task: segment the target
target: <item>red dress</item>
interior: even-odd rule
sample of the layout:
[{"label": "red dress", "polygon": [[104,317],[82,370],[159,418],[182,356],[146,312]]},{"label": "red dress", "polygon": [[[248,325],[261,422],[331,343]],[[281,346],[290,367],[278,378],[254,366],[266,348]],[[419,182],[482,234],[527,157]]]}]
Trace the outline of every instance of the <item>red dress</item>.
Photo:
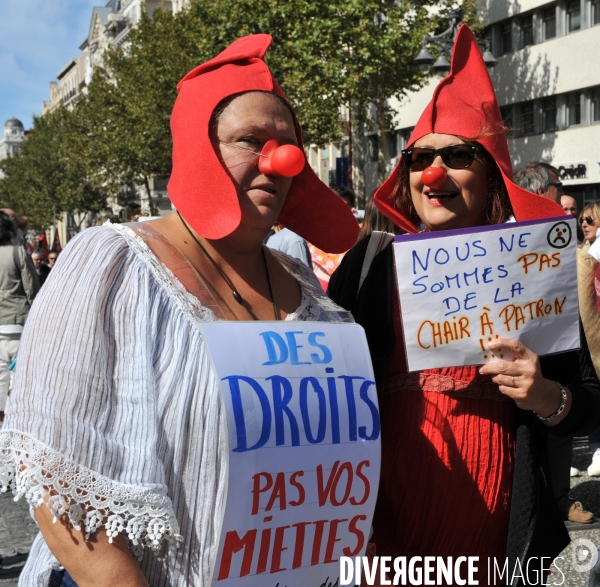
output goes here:
[{"label": "red dress", "polygon": [[382,440],[382,458],[381,481],[375,515],[373,540],[378,556],[453,556],[479,556],[480,584],[487,584],[487,557],[505,559],[514,455],[513,410],[515,404],[501,393],[489,377],[481,376],[475,366],[436,369],[407,373],[397,291],[394,291],[393,308],[395,343],[392,356],[377,368],[376,376],[380,401]]}]

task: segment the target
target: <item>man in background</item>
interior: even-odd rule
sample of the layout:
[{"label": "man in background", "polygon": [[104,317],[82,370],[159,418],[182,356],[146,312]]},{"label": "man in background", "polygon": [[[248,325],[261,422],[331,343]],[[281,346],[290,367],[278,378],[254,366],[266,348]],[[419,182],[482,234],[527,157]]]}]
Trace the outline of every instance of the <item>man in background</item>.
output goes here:
[{"label": "man in background", "polygon": [[559,180],[558,171],[555,167],[545,162],[534,161],[529,163],[515,174],[515,183],[526,190],[543,196],[561,204],[561,198],[564,194],[563,185]]},{"label": "man in background", "polygon": [[50,272],[50,268],[43,263],[43,257],[40,252],[34,251],[31,256],[36,273],[38,277],[38,281],[40,286],[42,286],[47,278]]},{"label": "man in background", "polygon": [[[562,207],[566,214],[570,214],[577,219],[578,212],[578,208],[576,200],[572,196],[566,195],[562,195],[560,203]],[[576,225],[578,245],[582,243],[584,239],[582,229],[581,231],[581,226],[578,222]]]},{"label": "man in background", "polygon": [[578,209],[576,200],[572,197],[567,195],[561,195],[560,203],[565,213],[573,215],[575,217],[577,217]]},{"label": "man in background", "polygon": [[1,208],[0,212],[3,212],[9,216],[13,222],[15,227],[15,234],[13,238],[13,244],[19,246],[23,246],[25,242],[24,232],[21,227],[20,219],[12,209],[5,208]]},{"label": "man in background", "polygon": [[333,191],[337,193],[339,196],[348,206],[353,212],[356,211],[356,196],[353,190],[347,187],[343,186],[340,186],[333,188]]},{"label": "man in background", "polygon": [[31,260],[24,247],[13,245],[16,232],[16,226],[12,218],[0,210],[0,290],[2,294],[0,298],[0,421],[4,420],[4,414],[10,386],[11,374],[9,367],[15,358],[20,344],[21,335],[32,303],[39,289],[39,285],[36,273]]}]

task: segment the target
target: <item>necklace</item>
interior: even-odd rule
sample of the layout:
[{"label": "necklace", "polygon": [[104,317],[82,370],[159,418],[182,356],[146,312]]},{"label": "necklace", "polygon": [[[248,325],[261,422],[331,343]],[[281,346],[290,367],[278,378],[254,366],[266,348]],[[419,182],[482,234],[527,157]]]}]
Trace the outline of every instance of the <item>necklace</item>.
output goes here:
[{"label": "necklace", "polygon": [[[236,290],[231,281],[214,260],[202,244],[193,233],[179,212],[178,210],[177,213],[182,223],[190,235],[221,277],[231,290],[233,297],[237,303],[243,306],[254,320],[258,320],[258,318],[251,312],[241,294]],[[261,249],[263,260],[266,272],[270,296],[275,320],[279,320],[277,310],[274,299],[266,255],[263,246]]]}]

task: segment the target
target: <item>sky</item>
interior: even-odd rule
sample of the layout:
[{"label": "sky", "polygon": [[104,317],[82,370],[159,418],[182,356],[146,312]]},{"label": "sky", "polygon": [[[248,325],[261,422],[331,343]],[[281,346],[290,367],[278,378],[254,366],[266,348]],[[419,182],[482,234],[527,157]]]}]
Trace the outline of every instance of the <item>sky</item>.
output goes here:
[{"label": "sky", "polygon": [[33,116],[41,114],[42,102],[49,99],[49,82],[56,79],[56,75],[70,59],[79,55],[79,46],[86,39],[90,25],[93,6],[104,6],[107,0],[0,0],[0,125],[13,116],[21,120],[26,129],[31,128]]}]

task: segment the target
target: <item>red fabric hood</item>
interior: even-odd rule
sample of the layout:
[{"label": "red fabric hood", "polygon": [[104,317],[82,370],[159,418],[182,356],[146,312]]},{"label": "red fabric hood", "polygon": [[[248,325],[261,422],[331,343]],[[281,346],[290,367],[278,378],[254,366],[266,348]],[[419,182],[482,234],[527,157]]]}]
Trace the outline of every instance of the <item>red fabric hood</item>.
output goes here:
[{"label": "red fabric hood", "polygon": [[[273,38],[265,33],[239,38],[216,57],[190,71],[178,84],[179,93],[171,116],[171,129],[173,141],[173,168],[168,187],[169,197],[185,219],[199,234],[208,239],[220,239],[232,233],[240,224],[241,212],[235,187],[218,158],[209,137],[209,121],[216,106],[225,98],[234,94],[251,91],[269,91],[287,99],[272,75],[263,58]],[[337,253],[344,252],[356,243],[359,228],[355,218],[345,202],[319,179],[307,162],[301,173],[294,178],[279,219],[282,224],[326,252]],[[296,120],[296,132],[300,148],[303,149],[300,128]]]},{"label": "red fabric hood", "polygon": [[[513,182],[513,174],[511,161],[501,116],[494,89],[474,35],[468,25],[462,25],[458,32],[453,51],[450,74],[439,83],[434,92],[432,99],[421,116],[408,142],[410,146],[420,138],[431,133],[458,135],[470,138],[483,137],[476,139],[488,152],[498,165],[504,180],[516,219],[520,221],[564,215],[564,211],[556,202],[522,189]],[[374,197],[377,208],[401,228],[413,233],[417,232],[417,227],[396,210],[391,196],[397,181],[402,161],[401,157],[392,173],[380,187]]]}]

